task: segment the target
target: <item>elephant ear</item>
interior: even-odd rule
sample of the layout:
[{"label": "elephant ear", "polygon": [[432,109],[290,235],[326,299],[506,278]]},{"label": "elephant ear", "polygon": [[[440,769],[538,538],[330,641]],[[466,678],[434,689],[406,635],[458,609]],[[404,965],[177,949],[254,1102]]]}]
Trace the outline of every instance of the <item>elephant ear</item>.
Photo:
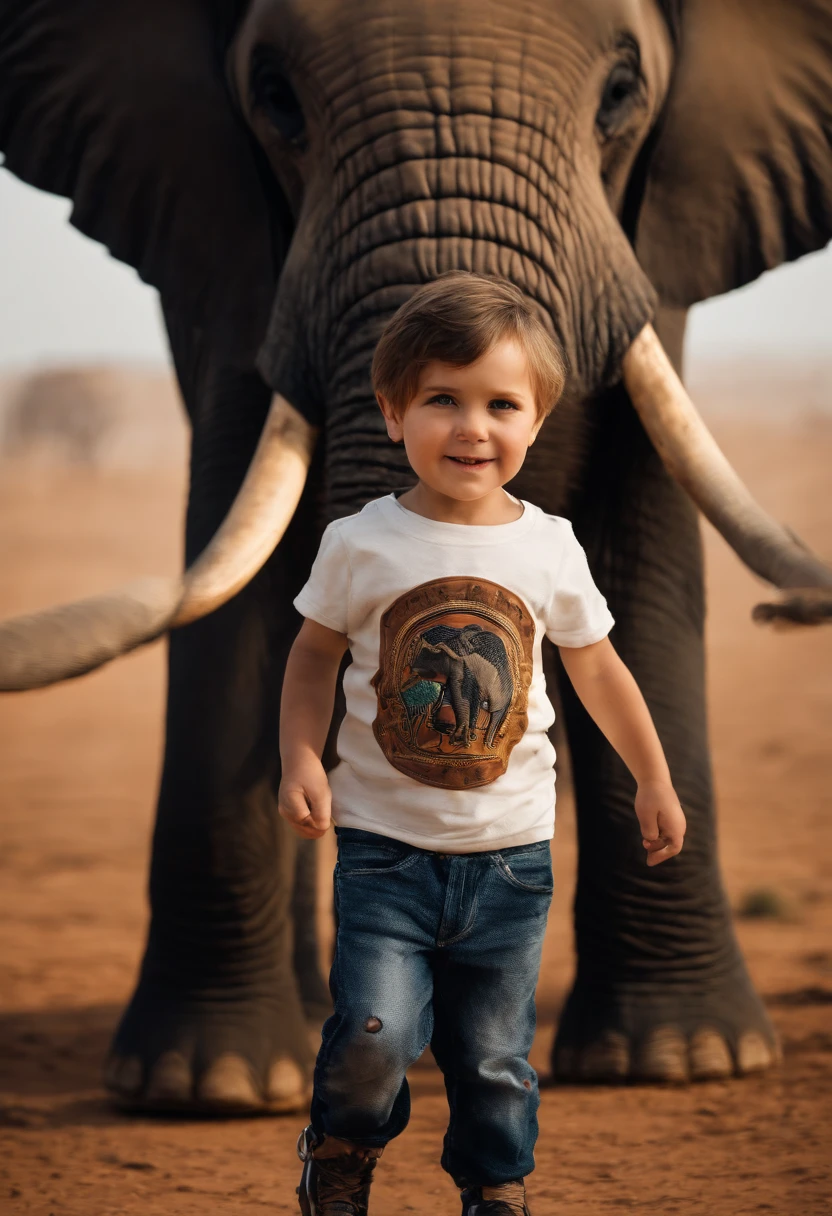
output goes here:
[{"label": "elephant ear", "polygon": [[194,331],[216,335],[232,363],[252,363],[269,316],[281,235],[270,231],[269,212],[252,139],[231,108],[223,70],[223,49],[235,18],[236,0],[15,0],[0,0],[0,144],[7,168],[32,186],[73,199],[72,224],[137,270],[142,279],[159,289],[167,315],[174,315]]},{"label": "elephant ear", "polygon": [[653,143],[636,234],[636,254],[665,304],[682,308],[749,282],[768,269],[824,246],[832,235],[832,0],[663,0],[674,12],[677,61],[672,85]]}]

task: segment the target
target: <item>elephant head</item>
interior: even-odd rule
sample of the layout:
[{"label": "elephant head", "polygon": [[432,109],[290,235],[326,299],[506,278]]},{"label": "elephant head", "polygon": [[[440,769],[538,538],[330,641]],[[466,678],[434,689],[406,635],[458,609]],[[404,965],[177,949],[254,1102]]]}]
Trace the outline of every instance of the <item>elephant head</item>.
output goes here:
[{"label": "elephant head", "polygon": [[[395,462],[373,409],[366,372],[380,326],[416,285],[450,268],[505,274],[534,298],[568,354],[572,399],[583,400],[621,379],[666,465],[750,567],[777,587],[821,590],[810,620],[827,613],[832,573],[754,503],[707,434],[650,325],[657,313],[671,329],[674,313],[824,244],[832,232],[832,5],[821,0],[691,0],[536,0],[519,12],[503,0],[415,0],[316,0],[129,0],[114,6],[99,0],[0,0],[0,139],[9,169],[31,184],[73,198],[72,222],[159,289],[180,381],[194,424],[194,464],[207,426],[234,442],[263,429],[249,472],[225,521],[179,581],[148,580],[112,594],[7,623],[0,631],[0,687],[26,688],[76,675],[219,606],[249,580],[279,541],[299,500],[318,428],[326,433],[324,512],[334,516],[386,488]],[[785,607],[759,611],[777,616],[807,609],[806,596],[793,596]],[[358,479],[342,472],[355,460],[364,464]],[[204,543],[221,521],[204,519]]]}]

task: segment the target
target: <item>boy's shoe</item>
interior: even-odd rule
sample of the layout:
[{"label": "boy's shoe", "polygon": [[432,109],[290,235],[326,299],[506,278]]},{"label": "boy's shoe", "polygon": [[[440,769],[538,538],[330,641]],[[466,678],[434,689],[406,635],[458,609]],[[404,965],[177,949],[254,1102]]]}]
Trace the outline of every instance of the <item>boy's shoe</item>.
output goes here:
[{"label": "boy's shoe", "polygon": [[462,1216],[532,1216],[526,1203],[524,1182],[520,1180],[499,1185],[466,1188],[461,1192],[462,1204]]},{"label": "boy's shoe", "polygon": [[304,1164],[300,1184],[297,1190],[302,1216],[367,1216],[370,1186],[377,1159],[383,1152],[383,1148],[364,1148],[328,1137],[318,1143],[310,1126],[301,1131],[297,1146],[298,1156]]}]

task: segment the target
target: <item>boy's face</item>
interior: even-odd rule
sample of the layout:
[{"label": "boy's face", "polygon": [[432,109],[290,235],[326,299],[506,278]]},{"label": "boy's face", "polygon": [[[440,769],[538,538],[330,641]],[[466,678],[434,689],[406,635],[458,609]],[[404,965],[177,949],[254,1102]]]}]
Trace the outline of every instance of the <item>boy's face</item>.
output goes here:
[{"label": "boy's face", "polygon": [[379,401],[391,440],[403,440],[409,463],[422,484],[442,496],[462,501],[475,501],[495,493],[519,471],[540,426],[527,360],[522,348],[513,338],[499,341],[475,363],[463,368],[435,361],[423,369],[415,395],[398,419],[394,416],[387,401],[380,394]]}]

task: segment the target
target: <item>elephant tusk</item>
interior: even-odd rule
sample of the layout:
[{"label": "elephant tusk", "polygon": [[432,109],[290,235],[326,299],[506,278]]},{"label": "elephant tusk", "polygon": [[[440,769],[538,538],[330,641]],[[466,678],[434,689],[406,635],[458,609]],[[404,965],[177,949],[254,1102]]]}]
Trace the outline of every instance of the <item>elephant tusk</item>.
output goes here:
[{"label": "elephant tusk", "polygon": [[262,434],[243,483],[228,514],[210,543],[184,575],[183,593],[169,627],[176,628],[209,614],[228,600],[248,583],[261,568],[282,538],[294,514],[304,488],[318,432],[283,397],[275,395]]},{"label": "elephant tusk", "polygon": [[622,367],[624,383],[638,415],[668,471],[681,484],[707,518],[750,569],[777,588],[790,590],[780,603],[756,605],[753,614],[754,620],[804,624],[832,620],[832,569],[817,558],[797,536],[768,515],[744,485],[714,440],[671,364],[651,324],[645,326],[625,354]]},{"label": "elephant tusk", "polygon": [[214,611],[245,586],[263,565],[287,530],[303,491],[317,433],[286,400],[276,394],[245,479],[221,527],[196,561],[179,578],[142,580],[114,591],[0,623],[0,691],[24,691],[80,676],[129,651],[154,640],[169,629],[180,627]]}]

